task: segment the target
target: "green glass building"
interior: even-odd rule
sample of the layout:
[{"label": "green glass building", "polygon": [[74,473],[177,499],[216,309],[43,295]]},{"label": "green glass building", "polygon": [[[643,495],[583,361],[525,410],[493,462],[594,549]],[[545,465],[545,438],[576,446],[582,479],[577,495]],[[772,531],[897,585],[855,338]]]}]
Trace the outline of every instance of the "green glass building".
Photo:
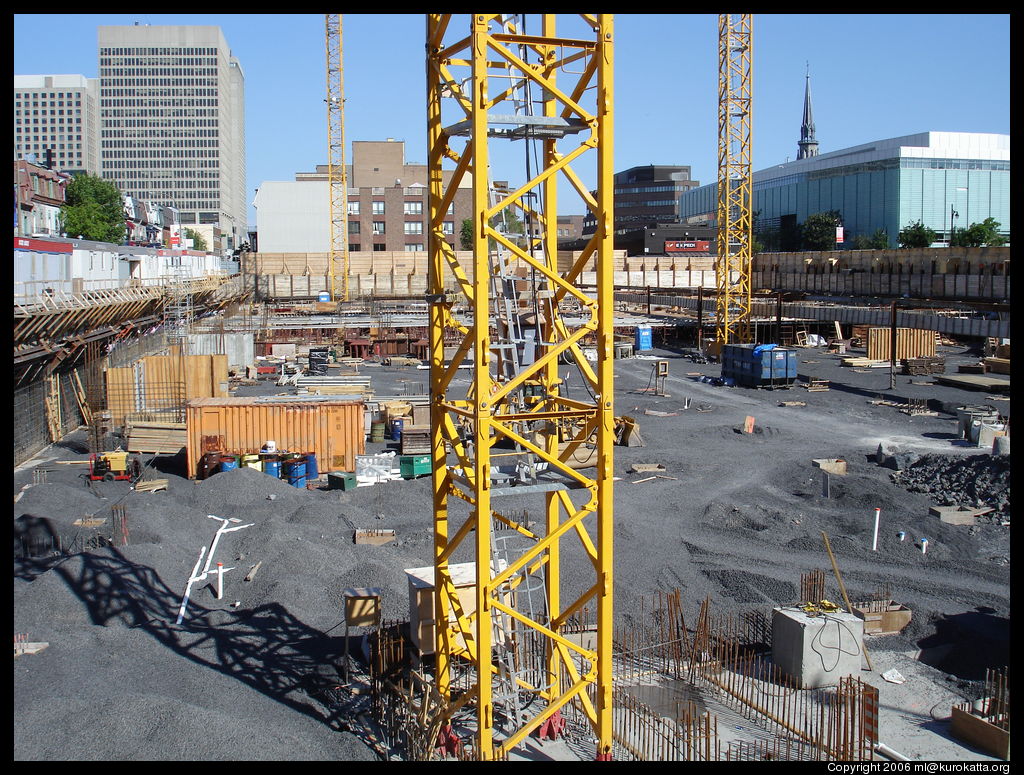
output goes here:
[{"label": "green glass building", "polygon": [[[947,245],[951,228],[962,229],[991,217],[1001,224],[1000,233],[1010,235],[1010,135],[948,132],[926,132],[863,144],[847,149],[811,156],[754,172],[752,191],[756,233],[783,235],[815,213],[838,210],[844,230],[844,242],[836,248],[851,248],[856,235],[872,236],[878,228],[887,232],[890,248],[897,248],[899,230],[919,220],[938,235],[935,246]],[[714,224],[717,217],[717,182],[691,190],[680,197],[680,217],[684,223],[696,225]]]}]

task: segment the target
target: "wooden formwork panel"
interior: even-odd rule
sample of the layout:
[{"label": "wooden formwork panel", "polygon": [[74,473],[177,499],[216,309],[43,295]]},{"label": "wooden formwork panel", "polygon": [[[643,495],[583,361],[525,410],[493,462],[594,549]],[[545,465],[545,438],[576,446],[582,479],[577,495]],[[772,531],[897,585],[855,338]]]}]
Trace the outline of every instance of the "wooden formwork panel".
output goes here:
[{"label": "wooden formwork panel", "polygon": [[113,426],[124,425],[126,416],[141,412],[149,412],[182,407],[185,401],[192,398],[211,397],[226,397],[228,393],[228,372],[227,355],[190,355],[183,359],[177,355],[143,357],[131,367],[107,368],[106,374],[107,408],[110,412]]},{"label": "wooden formwork panel", "polygon": [[258,452],[268,440],[273,440],[279,450],[317,454],[318,468],[323,471],[355,471],[355,455],[363,454],[365,449],[363,401],[339,400],[261,403],[247,398],[202,398],[189,401],[186,412],[187,434],[187,461],[189,478],[194,478],[200,457],[208,452],[220,451],[230,454],[250,454]]},{"label": "wooden formwork panel", "polygon": [[[929,330],[905,328],[897,328],[896,360],[924,357],[934,357],[936,353],[936,332]],[[878,327],[868,329],[867,358],[874,360],[890,360],[891,329]]]}]

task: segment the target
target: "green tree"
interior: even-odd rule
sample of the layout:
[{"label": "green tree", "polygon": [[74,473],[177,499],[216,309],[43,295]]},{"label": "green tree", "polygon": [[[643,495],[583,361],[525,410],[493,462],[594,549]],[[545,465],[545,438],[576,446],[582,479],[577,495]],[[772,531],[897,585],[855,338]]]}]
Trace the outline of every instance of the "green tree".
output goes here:
[{"label": "green tree", "polygon": [[936,239],[937,235],[933,230],[927,227],[920,221],[909,224],[901,230],[898,236],[898,240],[900,248],[925,248],[930,246]]},{"label": "green tree", "polygon": [[857,249],[887,249],[889,246],[889,238],[887,233],[883,228],[879,228],[871,235],[857,235],[854,239],[854,247]]},{"label": "green tree", "polygon": [[809,215],[802,226],[803,248],[807,250],[836,250],[836,227],[840,225],[840,213],[835,210],[821,212]]},{"label": "green tree", "polygon": [[193,249],[199,251],[207,251],[207,243],[201,234],[194,230],[186,227],[183,231],[186,238],[193,240]]},{"label": "green tree", "polygon": [[999,233],[1000,223],[990,217],[981,223],[972,223],[968,228],[955,231],[950,244],[958,247],[970,247],[1001,246],[1006,244],[1006,238]]},{"label": "green tree", "polygon": [[[500,213],[492,217],[490,221],[491,226],[504,233],[512,243],[521,246],[525,245],[525,227],[523,222],[517,215],[512,207],[508,207]],[[463,250],[473,250],[474,228],[473,220],[468,218],[463,220],[460,231],[460,244]],[[496,248],[496,242],[490,238],[488,247],[492,250]]]},{"label": "green tree", "polygon": [[74,177],[67,185],[65,193],[65,203],[61,209],[61,230],[67,235],[96,241],[120,244],[125,238],[125,220],[122,194],[114,183],[93,175],[83,174]]},{"label": "green tree", "polygon": [[467,218],[462,221],[460,232],[460,245],[463,250],[470,250],[473,248],[474,232],[472,219]]}]

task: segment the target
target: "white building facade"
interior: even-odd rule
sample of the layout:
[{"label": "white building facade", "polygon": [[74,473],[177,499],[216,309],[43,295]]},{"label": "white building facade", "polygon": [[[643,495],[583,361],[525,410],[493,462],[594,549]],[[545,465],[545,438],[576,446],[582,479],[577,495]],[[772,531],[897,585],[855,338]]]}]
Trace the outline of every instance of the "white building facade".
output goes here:
[{"label": "white building facade", "polygon": [[73,174],[87,173],[97,176],[100,171],[99,148],[99,79],[85,77],[81,75],[14,75],[14,160],[25,159],[41,164],[46,161],[48,149],[52,152],[52,169]]}]

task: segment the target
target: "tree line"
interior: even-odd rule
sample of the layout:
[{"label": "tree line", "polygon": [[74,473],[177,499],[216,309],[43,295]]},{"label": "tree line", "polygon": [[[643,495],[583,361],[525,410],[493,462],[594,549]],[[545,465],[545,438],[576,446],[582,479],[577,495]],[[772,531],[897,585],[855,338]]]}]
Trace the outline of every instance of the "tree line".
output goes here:
[{"label": "tree line", "polygon": [[[755,227],[754,252],[815,250],[822,251],[837,249],[836,230],[842,223],[841,213],[835,209],[809,215],[802,224],[792,223],[759,230]],[[980,223],[971,223],[967,228],[954,230],[950,242],[953,247],[994,247],[1006,245],[1008,238],[1000,233],[1001,224],[990,216]],[[938,241],[938,234],[919,220],[905,226],[896,237],[900,248],[926,248]],[[871,234],[853,235],[851,241],[855,249],[889,249],[889,235],[885,229],[878,228]]]},{"label": "tree line", "polygon": [[[87,174],[81,174],[73,177],[65,188],[65,202],[61,208],[60,229],[62,233],[73,238],[116,244],[121,244],[126,239],[126,227],[123,196],[116,184],[100,177]],[[183,231],[183,236],[193,240],[193,250],[207,251],[207,244],[201,234],[187,227]]]}]

